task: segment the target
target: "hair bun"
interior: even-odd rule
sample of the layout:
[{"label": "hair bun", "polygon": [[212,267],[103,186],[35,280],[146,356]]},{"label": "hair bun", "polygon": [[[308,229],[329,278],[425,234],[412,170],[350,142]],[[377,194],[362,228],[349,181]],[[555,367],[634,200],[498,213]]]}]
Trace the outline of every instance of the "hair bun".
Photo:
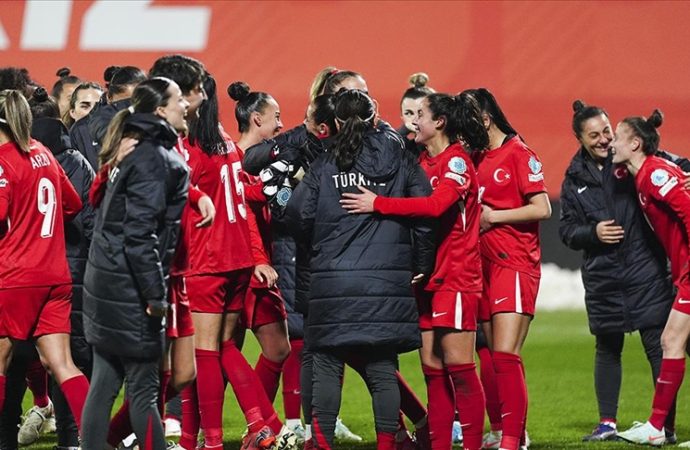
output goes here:
[{"label": "hair bun", "polygon": [[104,80],[106,83],[111,83],[114,75],[121,69],[121,66],[114,66],[114,65],[106,68],[103,75]]},{"label": "hair bun", "polygon": [[425,87],[428,83],[429,81],[429,77],[426,73],[422,72],[418,72],[410,76],[409,81],[412,86],[416,88],[421,88]]},{"label": "hair bun", "polygon": [[587,106],[582,100],[578,99],[574,101],[572,105],[572,108],[575,113],[577,113],[581,111],[587,107]]},{"label": "hair bun", "polygon": [[71,71],[69,67],[62,67],[56,72],[56,76],[63,78],[68,77],[71,73]]},{"label": "hair bun", "polygon": [[235,101],[239,102],[247,98],[251,91],[249,86],[246,82],[238,81],[229,85],[227,89],[228,95]]},{"label": "hair bun", "polygon": [[656,129],[657,128],[662,125],[663,121],[663,114],[659,109],[655,109],[652,113],[646,120],[647,123]]},{"label": "hair bun", "polygon": [[40,86],[33,91],[32,97],[36,102],[41,103],[47,101],[49,96],[48,93],[44,87]]}]

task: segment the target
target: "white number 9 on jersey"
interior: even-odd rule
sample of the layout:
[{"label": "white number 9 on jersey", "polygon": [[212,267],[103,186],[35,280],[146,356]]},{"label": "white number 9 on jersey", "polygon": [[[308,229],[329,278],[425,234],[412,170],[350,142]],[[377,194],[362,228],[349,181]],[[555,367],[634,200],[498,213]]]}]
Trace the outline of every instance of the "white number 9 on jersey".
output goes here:
[{"label": "white number 9 on jersey", "polygon": [[56,205],[57,202],[55,188],[51,181],[46,178],[41,178],[38,185],[37,202],[38,211],[44,216],[41,228],[41,238],[48,238],[52,236],[55,221]]}]

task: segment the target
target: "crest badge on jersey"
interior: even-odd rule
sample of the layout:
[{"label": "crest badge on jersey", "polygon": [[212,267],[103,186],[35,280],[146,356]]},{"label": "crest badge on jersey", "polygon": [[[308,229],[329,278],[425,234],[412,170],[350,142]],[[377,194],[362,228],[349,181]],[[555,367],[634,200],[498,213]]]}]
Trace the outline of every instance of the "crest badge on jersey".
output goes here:
[{"label": "crest badge on jersey", "polygon": [[542,163],[537,160],[534,156],[531,156],[529,161],[528,164],[532,174],[536,175],[539,174],[542,170]]},{"label": "crest badge on jersey", "polygon": [[449,169],[453,172],[457,174],[462,175],[467,171],[467,165],[464,159],[460,157],[452,157],[448,164]]},{"label": "crest badge on jersey", "polygon": [[651,177],[651,181],[653,185],[658,187],[662,186],[668,182],[669,178],[669,174],[666,170],[662,169],[657,169],[652,172]]}]

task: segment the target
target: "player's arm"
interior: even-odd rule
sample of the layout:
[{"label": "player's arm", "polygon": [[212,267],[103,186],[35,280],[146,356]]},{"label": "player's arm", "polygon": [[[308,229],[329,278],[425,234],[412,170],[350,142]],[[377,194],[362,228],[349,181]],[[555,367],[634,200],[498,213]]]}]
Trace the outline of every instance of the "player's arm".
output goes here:
[{"label": "player's arm", "polygon": [[65,173],[61,166],[58,166],[62,195],[62,201],[63,215],[65,220],[68,221],[72,220],[82,210],[83,204],[78,192]]},{"label": "player's arm", "polygon": [[319,157],[315,162],[311,169],[303,179],[294,191],[287,204],[285,211],[284,222],[290,231],[294,236],[307,242],[311,240],[312,232],[317,209],[320,189],[320,174],[324,159]]},{"label": "player's arm", "polygon": [[[414,270],[412,284],[420,283],[427,276],[433,272],[436,254],[436,245],[434,220],[427,218],[415,220],[412,225],[413,257]],[[422,169],[418,164],[414,164],[407,179],[405,194],[406,196],[427,199],[432,190],[426,175]]]},{"label": "player's arm", "polygon": [[578,209],[576,201],[572,198],[573,194],[572,189],[569,188],[569,184],[566,179],[561,187],[560,205],[561,207],[559,221],[559,235],[562,242],[568,247],[574,250],[580,250],[596,246],[599,242],[596,231],[596,223],[588,223],[583,220],[584,216],[584,212]]}]

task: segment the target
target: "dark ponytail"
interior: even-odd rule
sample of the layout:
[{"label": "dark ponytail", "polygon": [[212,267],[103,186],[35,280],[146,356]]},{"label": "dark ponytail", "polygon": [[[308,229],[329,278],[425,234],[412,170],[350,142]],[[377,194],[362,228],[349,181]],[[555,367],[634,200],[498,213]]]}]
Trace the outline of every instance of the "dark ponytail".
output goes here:
[{"label": "dark ponytail", "polygon": [[115,96],[124,93],[128,86],[135,86],[147,79],[146,75],[140,68],[133,66],[126,66],[122,67],[118,66],[109,66],[104,73],[104,78],[106,82],[107,97],[111,99]]},{"label": "dark ponytail", "polygon": [[58,100],[61,95],[65,85],[76,84],[80,84],[81,80],[76,76],[72,75],[69,67],[63,67],[58,70],[55,75],[59,77],[51,89],[51,95]]},{"label": "dark ponytail", "polygon": [[248,84],[240,80],[229,85],[227,89],[228,95],[237,102],[235,109],[235,115],[238,125],[239,132],[243,133],[249,130],[251,114],[254,112],[262,113],[268,104],[269,99],[273,98],[269,94],[262,92],[257,92],[251,91]]},{"label": "dark ponytail", "polygon": [[584,122],[591,118],[603,115],[608,118],[607,112],[602,108],[585,104],[583,101],[578,99],[573,102],[572,106],[574,114],[572,121],[572,129],[576,137],[579,138],[582,131],[582,127]]},{"label": "dark ponytail", "polygon": [[357,156],[361,150],[364,135],[368,130],[372,129],[376,113],[376,109],[372,100],[366,93],[356,90],[341,90],[336,97],[335,118],[340,124],[340,129],[336,137],[333,150],[336,160],[336,165],[340,171],[347,171],[351,169]]},{"label": "dark ponytail", "polygon": [[324,95],[326,94],[317,96],[313,100],[313,104],[312,117],[315,124],[324,124],[328,127],[330,136],[334,136],[338,132],[335,121],[335,95]]},{"label": "dark ponytail", "polygon": [[485,88],[480,88],[476,89],[471,89],[463,91],[461,94],[467,93],[472,95],[478,103],[482,114],[487,114],[491,120],[501,132],[507,135],[518,135],[517,131],[512,126],[501,109],[492,93]]},{"label": "dark ponytail", "polygon": [[189,141],[193,146],[198,142],[199,147],[208,155],[221,155],[227,153],[227,145],[226,141],[220,132],[219,123],[217,88],[215,80],[209,73],[203,83],[204,90],[208,96],[201,104],[198,110],[198,116],[193,114],[189,129]]},{"label": "dark ponytail", "polygon": [[446,120],[443,132],[452,144],[462,138],[469,150],[482,150],[488,147],[489,143],[488,133],[483,124],[482,115],[478,102],[471,94],[466,91],[456,96],[440,93],[435,93],[427,96],[426,101],[431,112],[433,121],[442,117]]},{"label": "dark ponytail", "polygon": [[630,127],[635,135],[642,140],[643,145],[642,149],[645,155],[654,155],[658,150],[660,136],[657,130],[657,128],[663,124],[663,114],[659,109],[655,109],[649,117],[645,119],[644,117],[628,117],[622,120],[622,123],[624,123]]},{"label": "dark ponytail", "polygon": [[60,119],[59,107],[54,99],[48,95],[47,91],[42,87],[36,88],[28,102],[30,107],[33,119],[46,118]]}]

